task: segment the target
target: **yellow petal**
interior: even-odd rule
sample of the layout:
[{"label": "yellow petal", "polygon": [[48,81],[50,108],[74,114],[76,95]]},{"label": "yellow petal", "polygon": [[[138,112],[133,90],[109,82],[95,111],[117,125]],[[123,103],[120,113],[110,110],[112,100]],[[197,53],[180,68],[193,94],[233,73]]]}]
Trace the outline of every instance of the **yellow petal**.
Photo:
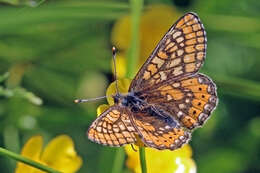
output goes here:
[{"label": "yellow petal", "polygon": [[190,145],[189,144],[185,144],[185,146],[184,144],[182,148],[181,146],[181,148],[174,151],[176,156],[190,158],[192,157],[192,149]]},{"label": "yellow petal", "polygon": [[[40,157],[42,150],[43,141],[42,136],[33,136],[26,142],[22,149],[21,154],[23,156],[33,160],[39,162]],[[18,162],[15,172],[16,173],[32,173],[38,170],[38,169],[32,167],[27,165],[20,162]]]},{"label": "yellow petal", "polygon": [[125,16],[121,18],[114,24],[114,25],[112,29],[111,38],[112,43],[120,50],[127,50],[129,48],[131,36],[131,29],[130,31],[131,25],[130,20],[130,16]]},{"label": "yellow petal", "polygon": [[140,162],[139,159],[139,147],[135,145],[134,144],[134,148],[138,151],[134,151],[131,146],[132,145],[126,145],[125,148],[126,153],[128,157],[126,161],[126,166],[130,169],[134,171],[136,173],[141,173],[140,163],[138,162]]},{"label": "yellow petal", "polygon": [[192,158],[177,157],[175,160],[175,164],[173,164],[175,171],[175,173],[196,173],[196,165]]},{"label": "yellow petal", "polygon": [[97,109],[97,116],[101,115],[103,112],[109,108],[109,105],[105,104],[101,104],[103,105],[99,105]]},{"label": "yellow petal", "polygon": [[[120,53],[116,55],[116,66],[117,76],[119,79],[125,77],[126,73],[126,59],[125,55],[121,52]],[[112,71],[114,75],[114,67],[113,58],[111,61]]]},{"label": "yellow petal", "polygon": [[[179,149],[174,151],[166,150],[162,150],[162,151],[147,147],[145,149],[146,153],[146,157],[147,169],[149,173],[152,173],[161,172],[161,170],[164,170],[164,173],[172,173],[179,170],[184,170],[185,172],[184,173],[186,173],[187,170],[196,171],[196,166],[194,162],[191,158],[191,149],[189,145],[184,145],[183,147]],[[139,161],[139,153],[134,151],[133,150],[129,144],[125,148],[126,152],[128,156],[126,163],[127,167],[134,171],[136,173],[141,173],[141,169]],[[183,172],[176,172],[178,173],[182,173]],[[134,147],[137,148],[139,147]]]},{"label": "yellow petal", "polygon": [[[122,78],[124,79],[119,79],[118,82],[118,88],[120,93],[124,94],[128,92],[129,87],[131,83],[131,80],[126,78]],[[111,95],[115,95],[116,93],[116,85],[115,81],[111,83],[107,89],[106,94],[108,103],[110,104],[108,105],[113,105],[114,103],[114,101],[112,97],[111,96]]]},{"label": "yellow petal", "polygon": [[72,140],[69,136],[65,135],[61,135],[56,137],[51,141],[50,141],[44,150],[43,153],[41,160],[51,167],[65,173],[71,173],[75,172],[81,167],[82,163],[82,159],[77,154],[75,150],[73,141]]}]

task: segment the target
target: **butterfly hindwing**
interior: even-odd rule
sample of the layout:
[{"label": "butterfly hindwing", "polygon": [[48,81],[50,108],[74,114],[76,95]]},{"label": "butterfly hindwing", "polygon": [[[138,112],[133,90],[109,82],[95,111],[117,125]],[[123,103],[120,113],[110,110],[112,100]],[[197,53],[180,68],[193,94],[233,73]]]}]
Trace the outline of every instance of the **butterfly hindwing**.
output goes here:
[{"label": "butterfly hindwing", "polygon": [[201,23],[199,18],[196,14],[192,13],[187,13],[176,22],[165,35],[159,43],[148,59],[139,71],[134,79],[131,84],[130,89],[131,90],[139,91],[145,88],[150,88],[163,82],[171,79],[175,79],[192,74],[196,73],[202,65],[204,61],[206,53],[206,35],[203,24]]},{"label": "butterfly hindwing", "polygon": [[137,127],[139,135],[144,144],[148,145],[147,146],[155,148],[160,150],[164,149],[168,149],[173,150],[179,148],[184,144],[188,142],[190,138],[190,133],[183,130],[178,123],[178,122],[168,117],[162,117],[159,115],[151,115],[151,113],[143,112],[141,113],[137,113],[133,114],[133,121]]},{"label": "butterfly hindwing", "polygon": [[126,108],[115,105],[111,107],[100,115],[92,124],[87,132],[88,138],[94,142],[105,145],[114,146],[121,146],[127,144],[134,143],[136,140],[136,136],[135,138],[136,131],[131,122],[129,118],[129,114],[132,114]]},{"label": "butterfly hindwing", "polygon": [[217,105],[217,100],[216,87],[213,81],[205,75],[201,74],[196,74],[194,75],[176,80],[168,81],[165,82],[160,86],[151,90],[143,90],[141,95],[149,105],[155,105],[158,109],[162,109],[170,114],[174,118],[178,119],[183,126],[189,129],[192,129],[203,124],[207,120],[211,113]]}]

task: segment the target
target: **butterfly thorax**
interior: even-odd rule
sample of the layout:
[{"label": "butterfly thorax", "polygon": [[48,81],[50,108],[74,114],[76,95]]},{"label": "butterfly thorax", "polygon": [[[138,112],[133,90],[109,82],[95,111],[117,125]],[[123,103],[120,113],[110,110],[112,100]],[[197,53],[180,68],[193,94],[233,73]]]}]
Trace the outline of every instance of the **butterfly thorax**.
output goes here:
[{"label": "butterfly thorax", "polygon": [[147,103],[134,92],[129,92],[128,94],[124,95],[119,93],[117,94],[113,97],[114,99],[115,104],[117,104],[121,106],[129,107],[133,112],[137,112],[143,110],[147,105]]}]

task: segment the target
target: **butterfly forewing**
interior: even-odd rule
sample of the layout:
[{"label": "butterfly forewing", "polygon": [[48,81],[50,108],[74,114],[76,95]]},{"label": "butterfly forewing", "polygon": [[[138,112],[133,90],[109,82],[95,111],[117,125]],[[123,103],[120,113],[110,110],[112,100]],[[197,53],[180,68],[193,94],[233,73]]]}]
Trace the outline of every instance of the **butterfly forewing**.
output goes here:
[{"label": "butterfly forewing", "polygon": [[160,84],[162,82],[167,80],[180,78],[188,75],[196,73],[202,65],[204,61],[206,53],[206,34],[203,26],[199,18],[196,14],[192,13],[187,13],[176,22],[165,35],[159,43],[148,59],[142,67],[137,74],[135,78],[132,82],[129,90],[133,90],[137,91],[147,89]]},{"label": "butterfly forewing", "polygon": [[135,134],[137,133],[131,122],[128,115],[132,113],[126,108],[118,106],[112,106],[107,110],[100,115],[92,124],[89,129],[87,134],[89,139],[93,141],[94,142],[105,145],[114,146],[121,146],[127,144],[134,143],[136,140]]}]

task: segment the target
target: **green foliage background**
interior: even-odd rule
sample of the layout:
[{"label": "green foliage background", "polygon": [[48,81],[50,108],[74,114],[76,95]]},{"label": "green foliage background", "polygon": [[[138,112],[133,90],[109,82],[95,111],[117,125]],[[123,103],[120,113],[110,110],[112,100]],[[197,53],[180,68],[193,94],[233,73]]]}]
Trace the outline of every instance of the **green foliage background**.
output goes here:
[{"label": "green foliage background", "polygon": [[[0,0],[0,146],[18,153],[26,140],[33,135],[40,134],[44,136],[46,142],[55,136],[61,134],[67,134],[73,138],[77,150],[84,162],[79,172],[89,173],[94,172],[113,172],[115,167],[123,167],[121,172],[130,172],[117,159],[125,156],[118,156],[118,149],[100,146],[89,141],[84,133],[96,116],[96,107],[103,102],[98,102],[76,105],[72,102],[76,98],[93,97],[103,95],[108,84],[112,81],[111,66],[111,51],[110,32],[115,20],[130,12],[130,3],[122,0],[93,1],[83,0],[38,1],[24,0]],[[151,0],[145,0],[145,6],[158,2],[174,6],[181,12],[193,11],[199,14],[206,28],[208,39],[207,59],[201,71],[211,76],[218,86],[219,104],[214,114],[204,127],[195,131],[191,143],[195,159],[199,173],[206,173],[210,172],[219,173],[255,173],[260,171],[259,161],[260,151],[260,57],[260,0],[173,0],[163,0],[159,1]],[[15,161],[0,156],[0,172],[12,172],[15,167]]]}]

